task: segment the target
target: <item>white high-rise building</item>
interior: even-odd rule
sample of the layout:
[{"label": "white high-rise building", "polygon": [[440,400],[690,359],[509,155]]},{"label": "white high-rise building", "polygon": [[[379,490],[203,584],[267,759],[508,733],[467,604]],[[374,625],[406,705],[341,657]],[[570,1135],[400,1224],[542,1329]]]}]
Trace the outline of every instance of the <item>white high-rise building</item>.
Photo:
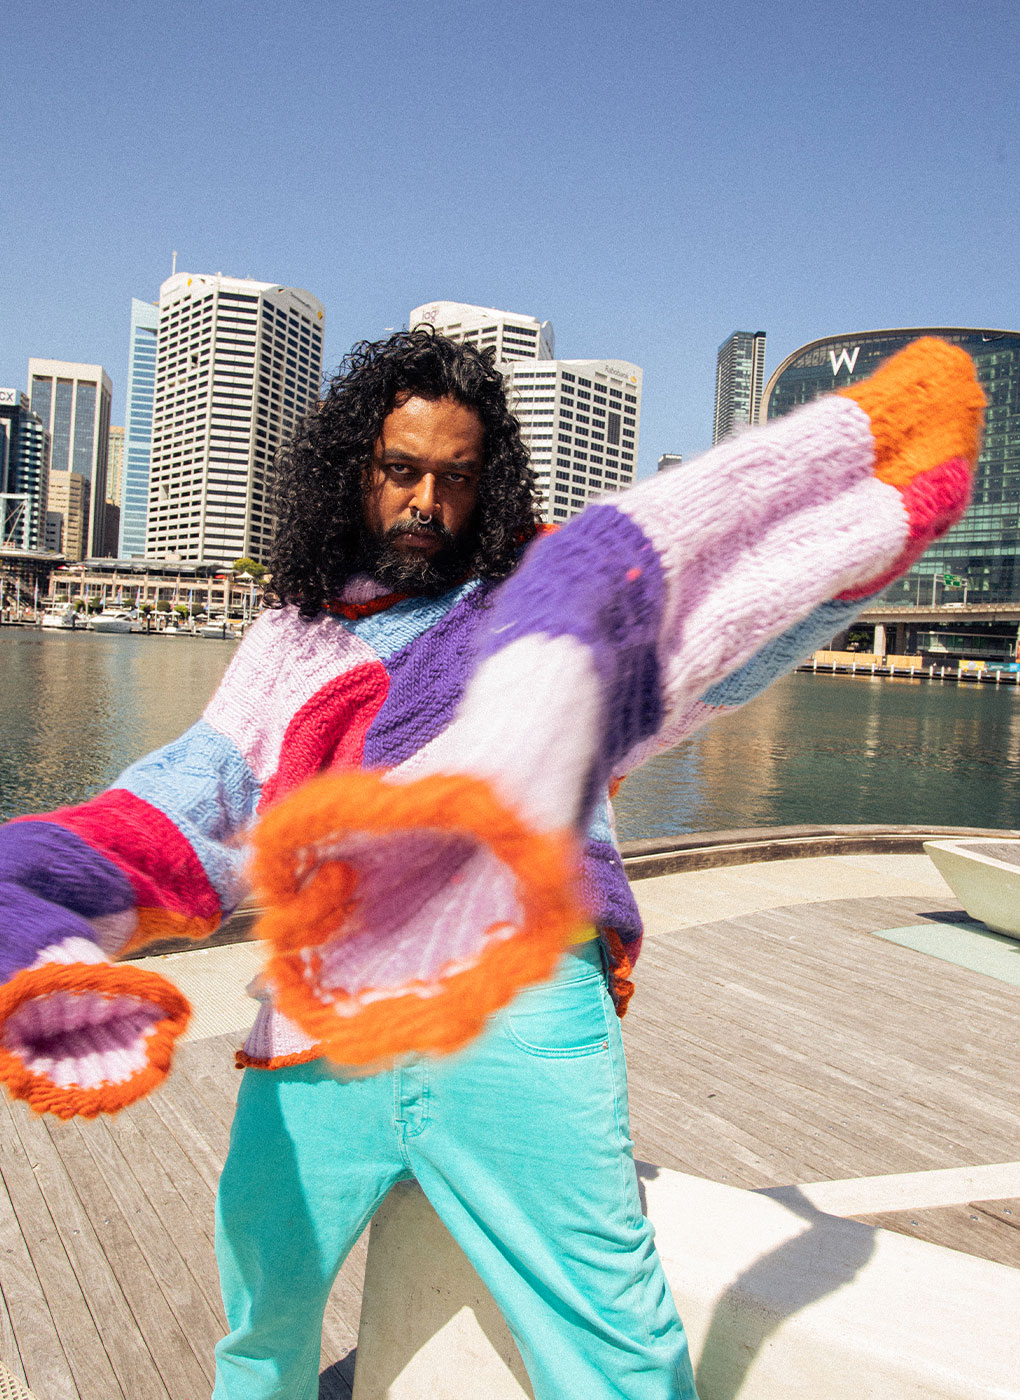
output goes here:
[{"label": "white high-rise building", "polygon": [[479,349],[493,348],[497,361],[512,362],[527,359],[551,359],[554,354],[555,341],[551,323],[526,315],[449,301],[436,301],[417,307],[410,313],[408,324],[411,329],[420,324],[430,324],[440,333],[457,342],[470,344]]},{"label": "white high-rise building", "polygon": [[214,275],[177,273],[160,287],[146,546],[148,556],[178,555],[185,560],[229,563],[242,556],[264,561],[274,533],[269,494],[274,454],[292,435],[296,420],[317,401],[321,380],[324,307],[310,292],[269,283]]},{"label": "white high-rise building", "polygon": [[112,392],[111,380],[100,365],[45,359],[32,357],[27,364],[32,411],[38,414],[50,435],[51,447],[47,513],[59,518],[64,552],[73,559],[104,554],[107,456]]},{"label": "white high-rise building", "polygon": [[552,523],[565,520],[601,495],[622,490],[634,482],[639,442],[642,370],[632,363],[609,359],[591,360],[552,360],[536,365],[520,363],[500,366],[508,383],[511,407],[519,420],[544,497],[544,518]]}]

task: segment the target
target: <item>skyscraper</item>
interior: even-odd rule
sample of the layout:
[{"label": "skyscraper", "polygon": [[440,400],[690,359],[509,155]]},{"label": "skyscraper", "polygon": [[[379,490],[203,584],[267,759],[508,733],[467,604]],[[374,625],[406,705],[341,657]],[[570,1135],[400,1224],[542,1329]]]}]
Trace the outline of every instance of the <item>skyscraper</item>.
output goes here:
[{"label": "skyscraper", "polygon": [[[110,380],[102,366],[30,357],[28,371],[32,410],[39,416],[50,435],[50,468],[47,511],[63,518],[63,549],[70,559],[103,552],[108,436],[112,388]],[[72,476],[81,479],[72,484]]]},{"label": "skyscraper", "polygon": [[525,361],[500,366],[508,385],[510,405],[519,420],[544,497],[544,516],[547,521],[563,521],[600,495],[624,489],[634,481],[639,438],[642,372],[638,366],[623,361],[607,360],[543,360],[536,364]]},{"label": "skyscraper", "polygon": [[752,333],[736,331],[718,348],[713,443],[717,444],[740,426],[758,422],[759,405],[764,384],[766,333],[762,331]]},{"label": "skyscraper", "polygon": [[436,301],[417,307],[410,314],[408,324],[412,329],[419,324],[429,324],[455,342],[471,344],[480,349],[492,348],[500,362],[513,362],[525,359],[553,359],[555,343],[551,322],[541,322],[533,316],[448,301]]},{"label": "skyscraper", "polygon": [[145,552],[151,555],[179,554],[182,559],[227,563],[246,555],[262,561],[270,548],[273,529],[269,497],[273,454],[290,438],[297,418],[317,401],[321,378],[324,308],[308,291],[226,276],[177,273],[160,287],[151,460]]},{"label": "skyscraper", "polygon": [[125,430],[123,426],[111,425],[109,429],[106,493],[107,503],[119,505],[122,483]]},{"label": "skyscraper", "polygon": [[49,436],[38,414],[32,412],[27,395],[16,389],[0,387],[0,545],[28,550],[42,549],[44,545],[49,465]]},{"label": "skyscraper", "polygon": [[125,557],[145,552],[146,526],[151,458],[151,445],[159,310],[156,304],[132,298],[131,305],[129,353],[125,416],[124,462],[119,500],[121,512],[118,554]]}]

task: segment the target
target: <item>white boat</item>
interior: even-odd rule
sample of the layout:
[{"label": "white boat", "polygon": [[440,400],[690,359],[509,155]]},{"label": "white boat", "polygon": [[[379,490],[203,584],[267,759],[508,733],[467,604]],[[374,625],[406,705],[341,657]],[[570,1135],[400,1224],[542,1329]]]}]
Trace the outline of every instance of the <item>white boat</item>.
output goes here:
[{"label": "white boat", "polygon": [[120,609],[105,610],[94,616],[91,621],[92,629],[97,632],[110,633],[120,633],[141,632],[141,627],[137,613],[132,610]]},{"label": "white boat", "polygon": [[222,617],[211,617],[198,628],[198,635],[205,637],[234,640],[235,636],[231,622]]},{"label": "white boat", "polygon": [[62,607],[48,609],[43,615],[41,621],[41,627],[48,629],[74,629],[77,625],[84,629],[86,625],[85,616],[81,615],[80,623],[78,619],[79,615],[73,605],[69,604]]}]

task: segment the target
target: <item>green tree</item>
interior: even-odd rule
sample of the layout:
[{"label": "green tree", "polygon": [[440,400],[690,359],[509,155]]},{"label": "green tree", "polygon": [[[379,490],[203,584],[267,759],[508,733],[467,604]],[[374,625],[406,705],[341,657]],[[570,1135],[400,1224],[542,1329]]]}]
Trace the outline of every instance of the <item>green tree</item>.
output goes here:
[{"label": "green tree", "polygon": [[247,573],[257,582],[261,581],[267,571],[266,566],[250,558],[244,557],[234,561],[231,568],[236,575]]}]

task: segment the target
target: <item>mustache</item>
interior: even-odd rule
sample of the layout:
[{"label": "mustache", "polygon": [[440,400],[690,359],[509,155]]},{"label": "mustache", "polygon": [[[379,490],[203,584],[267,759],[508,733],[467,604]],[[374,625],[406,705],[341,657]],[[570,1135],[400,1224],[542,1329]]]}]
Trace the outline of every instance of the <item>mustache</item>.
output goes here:
[{"label": "mustache", "polygon": [[405,535],[418,535],[433,534],[442,540],[447,542],[452,541],[453,536],[448,527],[439,520],[432,518],[426,522],[411,519],[399,520],[387,529],[384,536],[384,541],[388,542]]}]

